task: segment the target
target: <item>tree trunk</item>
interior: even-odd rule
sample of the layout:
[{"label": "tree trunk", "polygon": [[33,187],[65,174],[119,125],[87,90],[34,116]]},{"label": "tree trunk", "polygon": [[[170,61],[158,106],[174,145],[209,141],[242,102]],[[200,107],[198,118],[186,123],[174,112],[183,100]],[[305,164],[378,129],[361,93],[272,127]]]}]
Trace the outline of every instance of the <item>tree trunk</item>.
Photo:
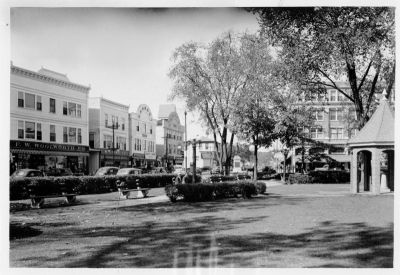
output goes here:
[{"label": "tree trunk", "polygon": [[288,153],[284,153],[284,161],[283,174],[283,178],[280,180],[285,183],[286,183],[285,176],[286,178],[286,161]]}]

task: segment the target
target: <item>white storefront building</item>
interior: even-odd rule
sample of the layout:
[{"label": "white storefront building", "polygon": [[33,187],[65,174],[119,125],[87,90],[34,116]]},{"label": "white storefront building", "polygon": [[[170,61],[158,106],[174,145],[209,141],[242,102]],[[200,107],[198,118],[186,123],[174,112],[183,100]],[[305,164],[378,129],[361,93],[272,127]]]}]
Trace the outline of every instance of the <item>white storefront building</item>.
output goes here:
[{"label": "white storefront building", "polygon": [[66,75],[43,68],[36,72],[15,66],[11,62],[10,85],[10,172],[16,169],[27,168],[39,169],[45,171],[54,168],[69,168],[75,173],[88,173],[88,158],[89,154],[88,137],[88,95],[90,87],[71,82]]},{"label": "white storefront building", "polygon": [[129,140],[129,150],[131,158],[131,166],[141,168],[149,168],[153,167],[157,165],[156,158],[156,122],[153,118],[151,110],[146,104],[140,104],[136,112],[129,113],[129,131],[130,135]]},{"label": "white storefront building", "polygon": [[129,150],[128,146],[129,132],[128,121],[129,123],[129,105],[126,105],[109,100],[102,97],[89,97],[89,144],[91,149],[90,166],[91,174],[100,167],[106,166],[129,167]]}]

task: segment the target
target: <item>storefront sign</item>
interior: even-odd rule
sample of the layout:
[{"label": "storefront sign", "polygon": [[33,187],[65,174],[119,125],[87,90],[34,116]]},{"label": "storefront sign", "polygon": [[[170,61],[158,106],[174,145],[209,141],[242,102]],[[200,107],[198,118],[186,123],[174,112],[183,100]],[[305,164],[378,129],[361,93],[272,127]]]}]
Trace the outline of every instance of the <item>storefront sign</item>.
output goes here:
[{"label": "storefront sign", "polygon": [[28,150],[49,151],[55,151],[82,152],[84,153],[89,152],[89,146],[62,144],[44,143],[36,142],[24,141],[10,140],[10,149],[21,149]]},{"label": "storefront sign", "polygon": [[[115,150],[115,151],[114,155],[117,156],[127,156],[125,157],[129,156],[129,151],[121,150]],[[109,149],[100,149],[102,155],[113,155],[113,150]]]}]

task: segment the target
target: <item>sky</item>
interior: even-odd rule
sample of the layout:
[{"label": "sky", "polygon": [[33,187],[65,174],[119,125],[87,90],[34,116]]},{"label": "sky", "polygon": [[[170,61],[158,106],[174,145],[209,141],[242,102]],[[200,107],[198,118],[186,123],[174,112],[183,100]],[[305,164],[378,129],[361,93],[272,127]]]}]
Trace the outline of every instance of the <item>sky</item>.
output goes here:
[{"label": "sky", "polygon": [[[136,111],[139,105],[145,103],[152,109],[153,117],[157,117],[159,104],[175,103],[183,126],[185,106],[182,101],[176,100],[172,102],[167,100],[174,82],[167,76],[172,63],[171,57],[174,49],[189,41],[208,43],[226,31],[245,32],[256,32],[259,28],[256,16],[238,8],[179,8],[157,9],[121,8],[11,8],[10,18],[11,60],[14,65],[35,71],[42,67],[65,74],[72,82],[91,86],[90,96],[99,96],[131,106],[130,111]],[[188,138],[205,135],[196,115],[188,110],[187,123]]]}]

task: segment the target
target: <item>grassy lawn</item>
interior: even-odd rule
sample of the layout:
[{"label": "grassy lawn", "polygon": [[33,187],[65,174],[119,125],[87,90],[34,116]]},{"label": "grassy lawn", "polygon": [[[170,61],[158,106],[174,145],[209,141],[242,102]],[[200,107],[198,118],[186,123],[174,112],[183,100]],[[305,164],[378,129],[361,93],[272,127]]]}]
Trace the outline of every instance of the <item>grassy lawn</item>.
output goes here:
[{"label": "grassy lawn", "polygon": [[62,204],[62,199],[47,200],[44,209],[33,210],[23,208],[25,201],[12,205],[10,217],[10,267],[148,267],[152,268],[177,267],[391,267],[393,259],[393,195],[372,196],[348,194],[348,185],[286,185],[269,187],[266,195],[261,195],[250,200],[234,199],[197,203],[169,202],[162,189],[151,189],[150,198],[140,199],[119,200],[116,193],[98,195],[78,196],[79,203],[72,206]]}]

